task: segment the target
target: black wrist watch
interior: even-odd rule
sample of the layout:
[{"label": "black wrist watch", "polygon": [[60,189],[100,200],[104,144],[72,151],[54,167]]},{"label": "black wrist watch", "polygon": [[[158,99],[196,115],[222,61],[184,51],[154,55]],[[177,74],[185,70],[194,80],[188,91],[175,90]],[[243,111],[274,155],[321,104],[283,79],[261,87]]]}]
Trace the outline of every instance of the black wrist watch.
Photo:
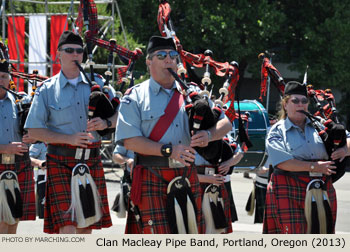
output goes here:
[{"label": "black wrist watch", "polygon": [[112,126],[112,122],[110,120],[106,119],[105,120],[107,124],[107,128],[110,128]]},{"label": "black wrist watch", "polygon": [[170,144],[164,144],[161,148],[161,154],[165,157],[170,157],[172,153],[172,145]]}]

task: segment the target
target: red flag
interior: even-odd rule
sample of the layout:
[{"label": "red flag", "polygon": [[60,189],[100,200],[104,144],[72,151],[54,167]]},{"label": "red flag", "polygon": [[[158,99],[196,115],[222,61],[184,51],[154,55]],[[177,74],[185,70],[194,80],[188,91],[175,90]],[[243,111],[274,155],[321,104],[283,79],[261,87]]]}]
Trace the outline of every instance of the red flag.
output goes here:
[{"label": "red flag", "polygon": [[[24,62],[25,48],[25,20],[24,16],[18,16],[16,17],[8,17],[8,38],[9,58],[12,60],[19,60],[20,62]],[[20,91],[24,91],[24,79],[14,78],[14,81],[17,85],[17,90]],[[24,72],[24,64],[14,64],[15,68],[16,66],[17,71]],[[18,52],[17,49],[17,44],[18,46]],[[13,24],[13,20],[15,20],[14,22]]]},{"label": "red flag", "polygon": [[66,25],[67,17],[67,15],[55,15],[51,17],[51,29],[50,48],[50,52],[53,63],[53,68],[52,75],[53,75],[57,74],[60,70],[60,64],[56,54],[57,50],[58,42],[60,37],[63,32],[64,31],[68,29],[68,21]]}]

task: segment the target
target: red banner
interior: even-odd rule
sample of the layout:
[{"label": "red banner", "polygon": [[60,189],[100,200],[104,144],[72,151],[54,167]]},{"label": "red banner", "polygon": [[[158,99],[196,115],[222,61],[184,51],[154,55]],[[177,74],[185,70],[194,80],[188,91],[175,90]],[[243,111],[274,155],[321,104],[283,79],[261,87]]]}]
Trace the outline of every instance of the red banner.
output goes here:
[{"label": "red banner", "polygon": [[[13,24],[13,19],[12,17],[8,17],[8,38],[9,58],[12,60],[21,61],[19,62],[24,62],[25,48],[25,20],[24,16],[16,16],[18,17],[14,17],[15,22]],[[14,78],[14,82],[16,83],[18,92],[19,91],[24,91],[24,79]],[[24,72],[24,64],[14,64],[14,65],[18,71],[23,72]]]},{"label": "red banner", "polygon": [[58,58],[56,58],[57,47],[58,43],[60,37],[63,32],[64,31],[68,29],[68,23],[66,24],[67,19],[67,15],[55,15],[51,17],[51,28],[50,49],[50,53],[53,63],[53,75],[57,74],[60,71],[61,67]]}]

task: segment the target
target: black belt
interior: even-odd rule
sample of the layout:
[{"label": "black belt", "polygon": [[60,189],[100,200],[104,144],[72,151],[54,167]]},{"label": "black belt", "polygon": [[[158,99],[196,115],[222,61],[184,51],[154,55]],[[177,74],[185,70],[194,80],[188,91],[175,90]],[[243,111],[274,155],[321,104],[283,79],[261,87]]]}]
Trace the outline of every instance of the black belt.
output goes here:
[{"label": "black belt", "polygon": [[169,167],[169,158],[165,157],[156,156],[152,156],[136,155],[136,165],[150,166],[161,167]]},{"label": "black belt", "polygon": [[[60,156],[73,157],[77,156],[76,155],[76,150],[78,149],[74,149],[61,146],[52,145],[48,145],[48,149],[47,150],[48,154]],[[100,154],[100,149],[98,148],[92,148],[87,150],[90,150],[90,154],[89,157],[92,158],[98,157]]]},{"label": "black belt", "polygon": [[280,169],[276,167],[274,167],[273,172],[275,175],[279,175],[294,176],[305,176],[310,177],[310,172],[304,172],[306,171],[299,172],[295,172],[287,171]]},{"label": "black belt", "polygon": [[[23,152],[23,156],[17,155],[15,155],[15,163],[16,163],[27,160],[31,159],[29,157],[29,152],[25,152],[24,154]],[[0,154],[0,162],[2,161],[3,157],[3,155],[6,155],[4,154]]]}]

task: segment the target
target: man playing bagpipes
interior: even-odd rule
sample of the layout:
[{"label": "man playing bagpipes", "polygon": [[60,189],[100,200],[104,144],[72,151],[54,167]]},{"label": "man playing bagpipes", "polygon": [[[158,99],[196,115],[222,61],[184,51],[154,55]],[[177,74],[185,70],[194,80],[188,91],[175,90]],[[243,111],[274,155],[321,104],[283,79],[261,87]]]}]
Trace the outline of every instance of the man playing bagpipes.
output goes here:
[{"label": "man playing bagpipes", "polygon": [[28,145],[33,140],[29,138],[28,134],[22,135],[20,131],[20,117],[16,103],[17,98],[12,92],[8,91],[10,79],[9,63],[0,57],[0,137],[0,233],[5,234],[15,234],[17,229],[18,222],[21,220],[35,220],[36,216],[33,173],[30,160],[28,153]]},{"label": "man playing bagpipes", "polygon": [[[122,99],[118,119],[116,133],[116,141],[136,153],[135,164],[132,173],[132,180],[131,197],[125,233],[204,233],[204,221],[201,209],[201,199],[199,183],[196,169],[191,165],[195,158],[195,146],[207,146],[210,139],[207,131],[199,131],[191,137],[189,127],[189,119],[185,109],[184,97],[180,94],[181,89],[168,69],[177,70],[176,59],[178,55],[173,39],[153,36],[150,40],[147,49],[146,63],[150,72],[151,78],[128,91]],[[210,130],[211,140],[221,139],[229,130],[231,126],[227,119],[222,119]]]},{"label": "man playing bagpipes", "polygon": [[[337,207],[335,190],[333,186],[333,177],[338,173],[336,163],[338,159],[343,160],[348,153],[349,140],[349,133],[347,137],[344,128],[340,130],[335,127],[337,133],[340,137],[339,149],[328,152],[328,143],[323,139],[321,129],[318,133],[318,126],[306,116],[309,104],[306,86],[292,80],[285,86],[283,98],[281,102],[280,119],[269,131],[266,142],[269,159],[274,168],[267,188],[266,203],[263,225],[263,233],[335,233],[335,228]],[[328,136],[333,136],[332,127],[323,130],[328,132]]]},{"label": "man playing bagpipes", "polygon": [[[115,126],[117,113],[105,120],[98,117],[92,118],[89,107],[89,97],[92,92],[89,81],[79,69],[83,56],[83,42],[80,36],[70,31],[66,31],[61,35],[58,45],[58,55],[62,67],[59,73],[46,81],[37,89],[25,126],[31,136],[43,142],[48,142],[47,167],[47,187],[44,220],[44,232],[51,233],[91,233],[92,229],[99,229],[108,227],[112,225],[109,212],[105,179],[100,154],[101,136],[95,131],[101,131]],[[102,81],[95,77],[96,82],[102,87]],[[112,92],[109,99],[113,98]]]}]

